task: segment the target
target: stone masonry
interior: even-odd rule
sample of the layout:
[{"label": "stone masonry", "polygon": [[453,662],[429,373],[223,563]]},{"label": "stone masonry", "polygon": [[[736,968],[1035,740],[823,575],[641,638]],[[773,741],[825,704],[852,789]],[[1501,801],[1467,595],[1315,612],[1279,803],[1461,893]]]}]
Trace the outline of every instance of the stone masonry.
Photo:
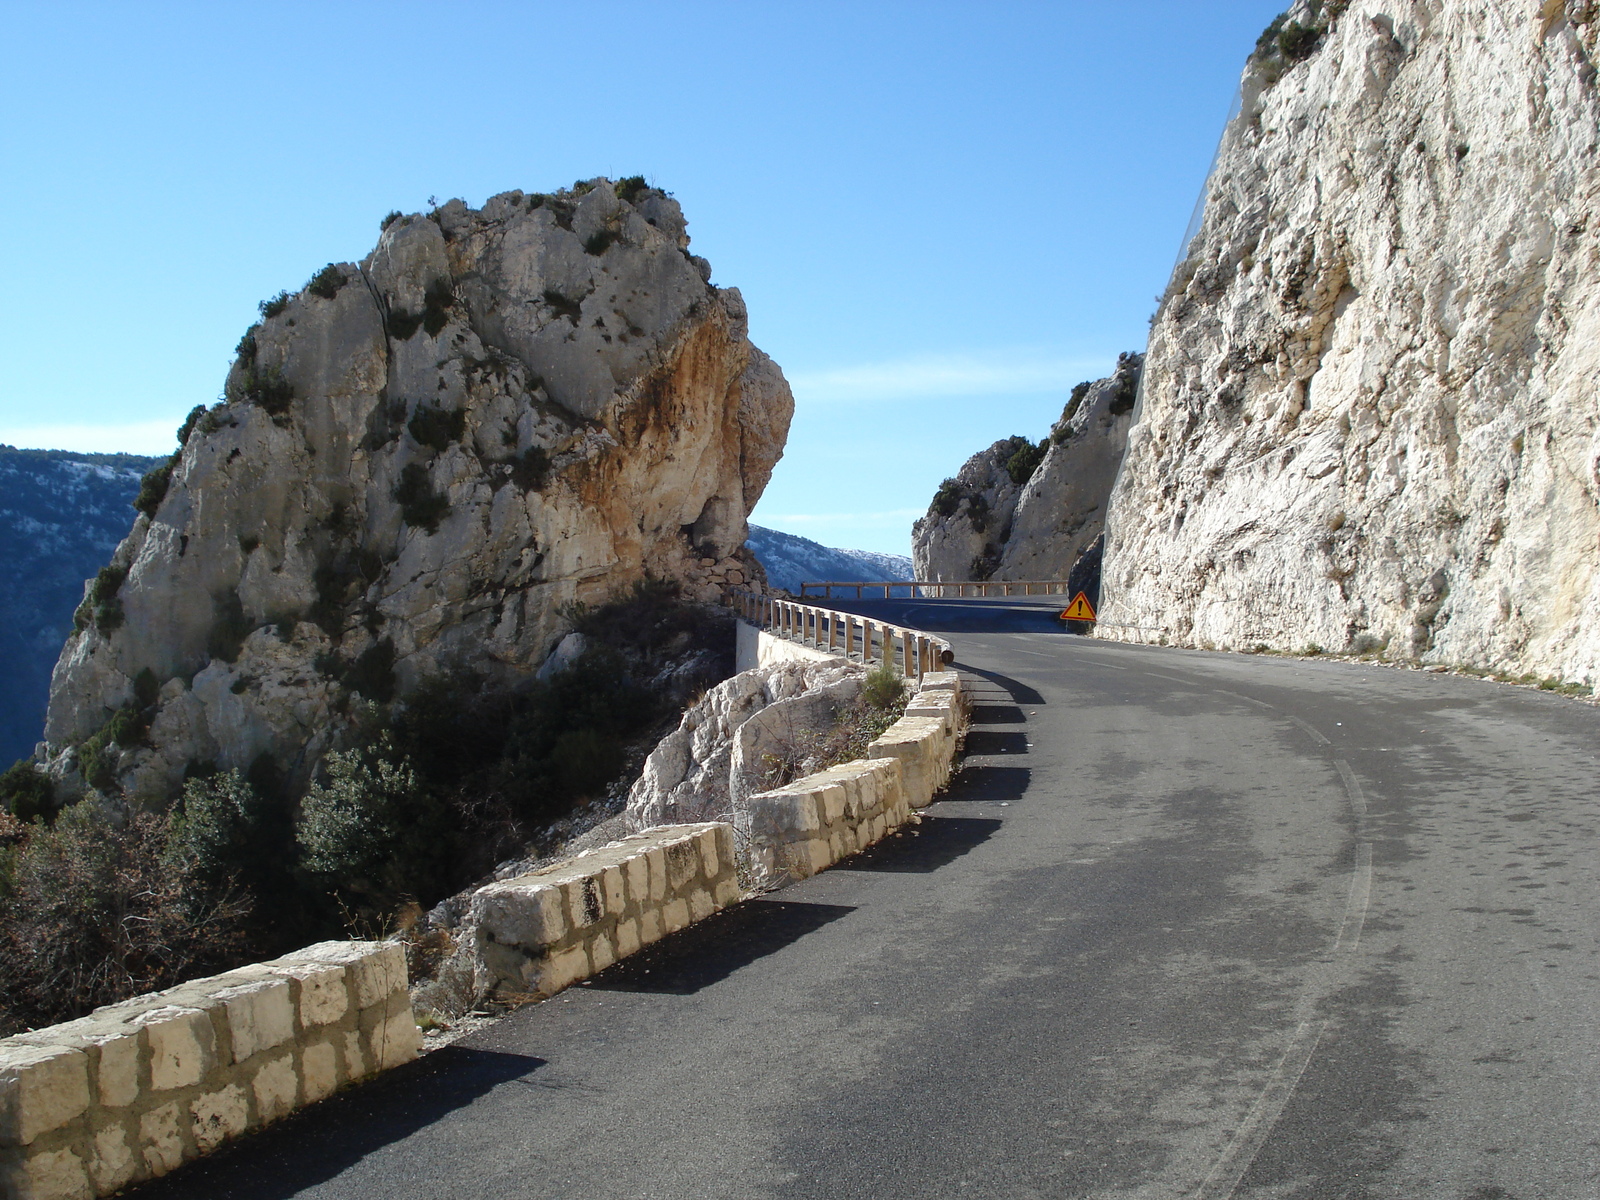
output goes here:
[{"label": "stone masonry", "polygon": [[724,822],[660,826],[531,873],[488,885],[474,894],[470,921],[476,928],[478,990],[540,997],[552,995],[647,945],[741,899],[736,873],[732,827]]},{"label": "stone masonry", "polygon": [[237,1136],[330,1095],[340,1087],[416,1057],[420,1039],[409,1004],[404,949],[393,943],[324,942],[289,955],[102,1008],[85,1018],[0,1040],[0,1195],[9,1200],[86,1200],[165,1173]]}]

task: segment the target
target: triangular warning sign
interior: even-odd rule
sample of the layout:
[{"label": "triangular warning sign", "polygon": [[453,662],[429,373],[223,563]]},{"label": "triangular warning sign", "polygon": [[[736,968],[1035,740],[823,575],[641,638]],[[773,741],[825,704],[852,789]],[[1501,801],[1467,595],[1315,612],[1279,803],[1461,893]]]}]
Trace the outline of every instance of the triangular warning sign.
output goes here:
[{"label": "triangular warning sign", "polygon": [[1084,593],[1080,591],[1061,614],[1059,619],[1071,621],[1097,621],[1096,612]]}]

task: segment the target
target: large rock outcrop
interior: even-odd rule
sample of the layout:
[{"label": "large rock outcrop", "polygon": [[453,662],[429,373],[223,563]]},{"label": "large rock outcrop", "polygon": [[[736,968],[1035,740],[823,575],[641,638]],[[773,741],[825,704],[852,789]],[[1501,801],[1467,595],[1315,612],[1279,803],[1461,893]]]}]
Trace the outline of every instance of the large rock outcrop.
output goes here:
[{"label": "large rock outcrop", "polygon": [[750,575],[745,522],[783,448],[793,402],[780,370],[748,341],[740,293],[709,285],[710,265],[692,255],[679,204],[641,182],[599,179],[550,196],[508,192],[473,210],[457,199],[426,215],[392,218],[366,260],[328,267],[301,292],[263,305],[264,320],[244,337],[221,404],[192,422],[162,495],[159,479],[115,559],[114,620],[95,622],[69,639],[54,674],[47,729],[56,774],[73,784],[73,746],[97,733],[119,709],[139,710],[147,744],[109,749],[119,785],[144,796],[168,795],[194,761],[245,769],[263,753],[302,778],[339,732],[358,698],[385,703],[437,675],[465,670],[510,686],[536,669],[563,631],[560,605],[598,599],[648,574],[681,581],[690,595],[707,600]]},{"label": "large rock outcrop", "polygon": [[1595,680],[1600,670],[1600,343],[1599,96],[1594,59],[1600,9],[1592,0],[1408,0],[1323,4],[1301,0],[1264,39],[1243,75],[1240,113],[1225,130],[1200,227],[1172,281],[1151,333],[1140,409],[1110,512],[1102,615],[1181,643],[1349,649]]},{"label": "large rock outcrop", "polygon": [[1047,438],[1036,446],[1020,435],[1005,439],[972,456],[953,479],[945,481],[926,514],[913,525],[913,556],[919,580],[1064,580],[1103,531],[1108,501],[1123,455],[1138,387],[1142,360],[1139,354],[1122,354],[1112,376],[1079,385]]}]

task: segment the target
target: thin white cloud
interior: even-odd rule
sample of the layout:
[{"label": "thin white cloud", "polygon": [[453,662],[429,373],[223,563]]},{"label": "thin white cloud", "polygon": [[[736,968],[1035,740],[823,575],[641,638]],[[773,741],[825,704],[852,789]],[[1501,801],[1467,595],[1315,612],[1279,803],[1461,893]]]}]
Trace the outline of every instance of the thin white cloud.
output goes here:
[{"label": "thin white cloud", "polygon": [[1111,360],[1085,357],[1075,358],[988,354],[957,356],[932,356],[794,373],[788,378],[797,396],[808,401],[879,401],[967,395],[1028,394],[1069,390],[1075,383],[1107,374]]},{"label": "thin white cloud", "polygon": [[0,424],[0,442],[25,449],[53,449],[89,453],[126,453],[142,455],[170,454],[176,447],[176,430],[184,418],[180,415],[164,419],[122,424],[74,424],[63,423],[30,425]]}]

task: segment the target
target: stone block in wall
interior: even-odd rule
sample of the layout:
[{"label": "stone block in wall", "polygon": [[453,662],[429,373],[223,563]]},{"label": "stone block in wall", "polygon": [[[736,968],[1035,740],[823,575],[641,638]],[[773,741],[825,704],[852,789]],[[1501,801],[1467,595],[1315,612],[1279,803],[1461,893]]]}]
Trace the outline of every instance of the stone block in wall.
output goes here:
[{"label": "stone block in wall", "polygon": [[402,946],[376,943],[324,943],[287,956],[105,1007],[79,1020],[0,1040],[0,1196],[56,1200],[104,1195],[182,1164],[361,1077],[416,1057],[421,1040],[410,1010]]},{"label": "stone block in wall", "polygon": [[884,837],[910,818],[910,807],[906,800],[902,764],[897,758],[887,757],[871,760],[854,760],[745,799],[738,808],[739,826],[749,845],[758,878],[766,885],[806,878]]},{"label": "stone block in wall", "polygon": [[866,753],[869,759],[896,759],[901,763],[907,799],[913,808],[924,808],[931,802],[934,794],[948,779],[950,758],[953,754],[953,733],[944,719],[933,717],[902,717],[869,746]]},{"label": "stone block in wall", "polygon": [[658,827],[522,876],[487,885],[473,896],[470,922],[474,927],[478,975],[500,992],[550,996],[652,942],[738,900],[741,894],[736,877],[732,827],[723,822]]}]

